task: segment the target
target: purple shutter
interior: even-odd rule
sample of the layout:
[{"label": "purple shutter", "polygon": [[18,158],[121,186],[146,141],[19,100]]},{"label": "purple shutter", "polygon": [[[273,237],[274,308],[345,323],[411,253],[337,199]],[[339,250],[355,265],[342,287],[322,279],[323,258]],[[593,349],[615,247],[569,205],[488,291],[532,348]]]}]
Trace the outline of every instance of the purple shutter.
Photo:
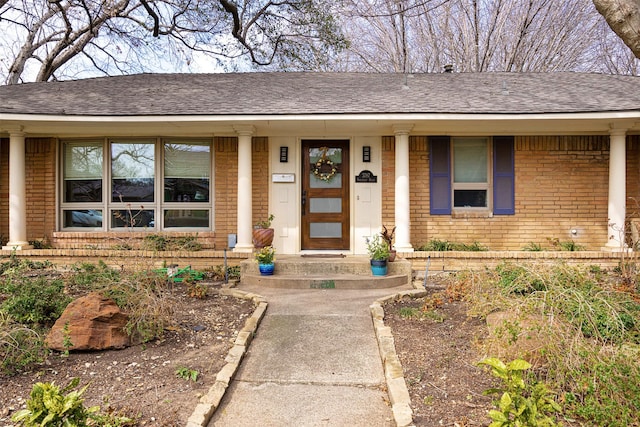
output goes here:
[{"label": "purple shutter", "polygon": [[495,136],[493,140],[494,166],[493,179],[493,211],[494,215],[515,215],[515,184],[514,161],[514,136]]},{"label": "purple shutter", "polygon": [[450,138],[447,136],[432,136],[428,138],[430,150],[429,155],[430,187],[430,215],[451,215],[451,173],[450,150]]}]

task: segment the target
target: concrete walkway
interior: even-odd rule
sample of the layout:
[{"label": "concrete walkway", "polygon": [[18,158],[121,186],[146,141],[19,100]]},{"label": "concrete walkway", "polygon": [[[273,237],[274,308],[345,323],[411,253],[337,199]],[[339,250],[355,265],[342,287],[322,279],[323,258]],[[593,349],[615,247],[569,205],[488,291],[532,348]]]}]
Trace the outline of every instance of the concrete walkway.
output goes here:
[{"label": "concrete walkway", "polygon": [[378,298],[409,289],[409,285],[398,288],[363,290],[315,289],[278,289],[242,286],[238,289],[263,295],[268,302],[268,309],[241,365],[208,426],[322,426],[395,426],[394,420],[388,399],[382,364],[369,309],[370,304]]}]

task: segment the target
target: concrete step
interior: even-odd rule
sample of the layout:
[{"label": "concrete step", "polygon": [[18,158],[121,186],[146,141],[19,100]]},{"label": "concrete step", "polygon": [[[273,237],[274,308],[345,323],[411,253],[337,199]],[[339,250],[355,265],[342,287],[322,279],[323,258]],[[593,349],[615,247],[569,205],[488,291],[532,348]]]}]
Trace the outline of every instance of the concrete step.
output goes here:
[{"label": "concrete step", "polygon": [[399,259],[388,264],[388,276],[372,276],[368,257],[351,256],[329,258],[321,257],[281,256],[276,259],[274,275],[270,276],[260,275],[257,263],[253,259],[241,262],[241,283],[276,288],[303,289],[369,289],[390,288],[410,284],[412,274],[410,261]]}]

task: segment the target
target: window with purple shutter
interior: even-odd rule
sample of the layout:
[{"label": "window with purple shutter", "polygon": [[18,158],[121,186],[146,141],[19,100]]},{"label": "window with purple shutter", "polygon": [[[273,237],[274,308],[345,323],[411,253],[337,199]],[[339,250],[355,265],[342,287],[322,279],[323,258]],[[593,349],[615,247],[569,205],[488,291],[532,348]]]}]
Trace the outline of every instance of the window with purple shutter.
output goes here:
[{"label": "window with purple shutter", "polygon": [[[429,141],[430,194],[430,215],[450,215],[452,211],[452,199],[451,138],[447,136],[430,136]],[[515,182],[514,159],[514,136],[495,136],[493,140],[493,186],[492,191],[494,215],[515,215]]]}]

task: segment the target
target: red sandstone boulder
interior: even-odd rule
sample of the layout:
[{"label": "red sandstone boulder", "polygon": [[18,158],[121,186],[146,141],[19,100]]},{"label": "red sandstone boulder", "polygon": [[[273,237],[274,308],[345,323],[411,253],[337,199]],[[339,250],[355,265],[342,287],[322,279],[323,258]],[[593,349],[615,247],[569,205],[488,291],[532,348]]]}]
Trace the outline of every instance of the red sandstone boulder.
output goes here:
[{"label": "red sandstone boulder", "polygon": [[[114,301],[97,293],[93,292],[70,303],[56,322],[46,338],[46,345],[51,349],[60,351],[69,350],[101,350],[115,348],[123,348],[130,345],[130,340],[124,329],[129,317],[119,309]],[[71,347],[64,347],[65,335],[67,335],[72,345]],[[67,332],[64,331],[67,324]]]}]

